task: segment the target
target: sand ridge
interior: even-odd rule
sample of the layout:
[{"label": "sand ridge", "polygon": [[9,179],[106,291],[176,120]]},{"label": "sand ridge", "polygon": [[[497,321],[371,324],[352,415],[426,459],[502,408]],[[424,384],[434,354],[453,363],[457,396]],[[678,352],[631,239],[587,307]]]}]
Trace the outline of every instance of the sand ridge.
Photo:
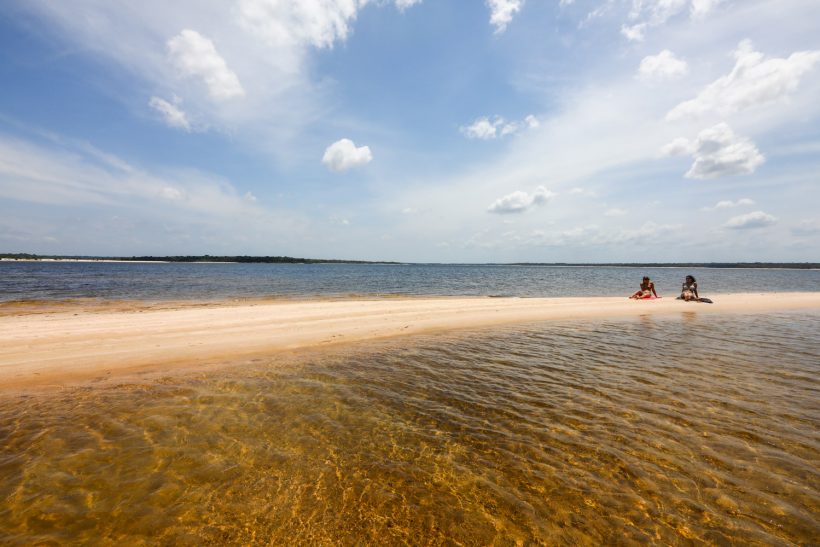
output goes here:
[{"label": "sand ridge", "polygon": [[716,304],[682,302],[670,297],[649,301],[633,301],[623,297],[511,298],[449,298],[365,299],[330,301],[277,301],[227,305],[173,306],[95,311],[84,310],[83,305],[62,307],[53,312],[0,316],[0,386],[7,387],[61,383],[146,369],[170,370],[269,355],[281,351],[324,346],[420,333],[542,321],[672,314],[760,313],[801,309],[820,309],[820,292],[711,295]]}]

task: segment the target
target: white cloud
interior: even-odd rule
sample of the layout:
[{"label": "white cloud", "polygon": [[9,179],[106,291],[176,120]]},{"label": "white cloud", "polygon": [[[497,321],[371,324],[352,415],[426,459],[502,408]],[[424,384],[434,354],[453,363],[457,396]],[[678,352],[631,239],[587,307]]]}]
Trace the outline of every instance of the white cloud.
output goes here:
[{"label": "white cloud", "polygon": [[168,54],[172,63],[183,76],[201,78],[207,87],[210,97],[216,100],[223,100],[243,96],[245,92],[237,76],[227,65],[225,61],[216,50],[212,41],[193,30],[186,29],[167,42]]},{"label": "white cloud", "polygon": [[615,217],[624,216],[628,214],[628,211],[620,208],[610,208],[604,212],[604,216],[611,217]]},{"label": "white cloud", "polygon": [[[296,1],[274,0],[240,0],[235,8],[237,19],[242,27],[274,47],[299,48],[308,45],[319,48],[332,48],[337,41],[345,42],[351,31],[351,25],[357,17],[359,11],[371,2],[367,0],[302,0]],[[395,5],[401,12],[419,3],[423,0],[395,0]]]},{"label": "white cloud", "polygon": [[511,21],[514,15],[521,10],[523,0],[487,0],[487,4],[491,11],[490,23],[496,27],[495,33],[499,33],[503,32]]},{"label": "white cloud", "polygon": [[516,191],[509,194],[498,199],[489,206],[487,211],[493,213],[505,214],[512,213],[522,213],[531,208],[545,203],[556,195],[540,185],[532,194],[522,191]]},{"label": "white cloud", "polygon": [[697,19],[702,18],[713,10],[718,5],[724,1],[722,0],[692,0],[690,11],[692,19]]},{"label": "white cloud", "polygon": [[666,119],[670,121],[699,116],[709,112],[725,115],[777,101],[796,90],[803,76],[811,70],[820,59],[820,50],[794,52],[787,58],[775,58],[764,60],[764,55],[754,50],[751,41],[743,40],[734,52],[736,64],[730,73],[718,79],[706,87],[693,99],[680,103],[666,114]]},{"label": "white cloud", "polygon": [[661,154],[665,156],[673,156],[686,155],[694,153],[694,144],[688,139],[680,136],[661,148]]},{"label": "white cloud", "polygon": [[629,13],[629,19],[632,23],[628,25],[624,24],[621,28],[621,34],[629,40],[639,42],[644,41],[647,30],[651,27],[655,27],[664,24],[667,20],[681,12],[686,6],[689,0],[633,0],[631,9]]},{"label": "white cloud", "polygon": [[184,198],[184,193],[177,188],[170,186],[163,186],[158,191],[158,195],[163,198],[173,201],[177,201]]},{"label": "white cloud", "polygon": [[696,139],[692,142],[682,138],[676,139],[661,149],[666,155],[692,154],[694,161],[685,178],[708,179],[731,175],[750,174],[766,161],[764,157],[750,140],[736,135],[727,124],[722,123],[700,132]]},{"label": "white cloud", "polygon": [[331,48],[336,40],[344,41],[350,32],[349,23],[356,18],[359,8],[366,3],[353,0],[301,0],[297,2],[278,0],[240,0],[236,7],[239,21],[241,25],[273,46],[286,47],[309,45],[320,48]]},{"label": "white cloud", "polygon": [[401,11],[403,11],[409,8],[422,2],[422,0],[395,0],[396,7]]},{"label": "white cloud", "polygon": [[460,132],[468,138],[473,139],[488,140],[513,134],[518,132],[525,128],[530,129],[537,129],[540,125],[539,120],[533,115],[528,115],[521,121],[508,121],[499,116],[495,116],[492,120],[487,117],[481,117],[477,119],[470,125],[461,127]]},{"label": "white cloud", "polygon": [[630,25],[632,26],[622,25],[621,30],[621,34],[626,38],[631,41],[642,42],[645,38],[645,34],[647,26],[646,23],[638,23],[640,24]]},{"label": "white cloud", "polygon": [[770,226],[777,222],[777,218],[762,211],[753,212],[733,217],[727,221],[724,225],[725,228],[736,229],[745,229],[760,228]]},{"label": "white cloud", "polygon": [[717,202],[714,206],[710,207],[704,207],[700,210],[705,211],[712,211],[738,207],[745,206],[751,206],[755,204],[754,200],[747,198],[741,198],[736,201],[728,200],[724,200]]},{"label": "white cloud", "polygon": [[189,132],[191,131],[191,125],[185,113],[178,106],[153,95],[149,101],[149,106],[161,114],[166,124],[171,127],[182,129]]},{"label": "white cloud", "polygon": [[640,64],[638,73],[640,78],[647,80],[668,80],[678,78],[686,74],[689,69],[685,60],[675,57],[674,53],[666,48],[656,55],[644,57]]},{"label": "white cloud", "polygon": [[496,120],[492,122],[485,116],[474,121],[471,125],[460,128],[460,131],[467,137],[473,139],[479,139],[486,140],[494,138],[497,136],[498,132],[497,128],[503,121]]},{"label": "white cloud", "polygon": [[340,172],[369,163],[372,159],[372,154],[370,148],[366,146],[357,147],[351,139],[343,138],[328,146],[323,155],[322,162],[330,170],[336,172]]},{"label": "white cloud", "polygon": [[644,41],[647,29],[654,27],[658,27],[665,24],[671,19],[685,12],[688,6],[691,19],[702,19],[724,0],[632,0],[632,5],[628,17],[632,24],[622,25],[621,34],[631,41]]}]

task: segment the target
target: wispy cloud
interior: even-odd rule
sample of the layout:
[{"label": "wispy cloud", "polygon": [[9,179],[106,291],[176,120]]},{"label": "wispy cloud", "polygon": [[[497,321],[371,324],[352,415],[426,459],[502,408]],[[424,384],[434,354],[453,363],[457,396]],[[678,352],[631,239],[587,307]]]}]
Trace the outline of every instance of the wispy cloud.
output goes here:
[{"label": "wispy cloud", "polygon": [[191,129],[191,125],[185,112],[180,109],[177,105],[169,102],[161,98],[154,96],[149,101],[149,106],[161,114],[164,121],[169,127],[182,129],[190,133]]},{"label": "wispy cloud", "polygon": [[720,0],[632,0],[631,8],[628,14],[629,23],[622,25],[621,32],[628,40],[640,42],[644,40],[647,30],[664,25],[671,19],[688,11],[692,19],[702,19],[723,1]]},{"label": "wispy cloud", "polygon": [[746,198],[742,198],[735,201],[729,200],[722,200],[718,202],[713,206],[709,207],[704,207],[700,210],[707,212],[719,210],[744,206],[752,206],[756,204],[752,199]]},{"label": "wispy cloud", "polygon": [[806,237],[820,234],[820,220],[814,219],[804,219],[791,228],[791,233],[799,237]]},{"label": "wispy cloud", "polygon": [[471,124],[460,128],[461,133],[466,137],[472,139],[489,140],[514,134],[524,129],[536,129],[541,126],[539,120],[533,115],[529,115],[520,121],[509,121],[500,116],[496,116],[491,119],[487,117],[482,117],[477,119]]}]

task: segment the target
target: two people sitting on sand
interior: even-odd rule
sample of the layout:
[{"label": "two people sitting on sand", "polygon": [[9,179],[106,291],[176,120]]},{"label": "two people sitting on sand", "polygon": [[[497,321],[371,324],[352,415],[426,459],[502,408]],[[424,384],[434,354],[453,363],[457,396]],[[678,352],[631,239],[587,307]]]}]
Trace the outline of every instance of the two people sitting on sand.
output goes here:
[{"label": "two people sitting on sand", "polygon": [[648,276],[644,276],[640,285],[640,289],[628,298],[633,299],[648,299],[653,297],[659,298],[655,289],[654,283],[650,279]]},{"label": "two people sitting on sand", "polygon": [[[692,275],[687,275],[682,285],[681,294],[677,299],[687,301],[713,303],[710,299],[699,297],[697,283],[695,279]],[[629,299],[643,299],[660,298],[657,293],[654,284],[648,276],[644,276],[640,285],[640,289],[630,296]]]}]

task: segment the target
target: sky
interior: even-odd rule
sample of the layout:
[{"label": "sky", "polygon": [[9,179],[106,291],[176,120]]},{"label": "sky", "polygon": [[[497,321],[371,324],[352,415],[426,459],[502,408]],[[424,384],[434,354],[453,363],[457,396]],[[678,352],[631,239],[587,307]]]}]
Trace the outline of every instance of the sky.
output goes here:
[{"label": "sky", "polygon": [[816,0],[196,0],[126,2],[117,0],[10,0],[0,3],[0,252],[103,256],[164,255],[283,255],[314,258],[430,262],[581,262],[820,261],[820,6]]}]

